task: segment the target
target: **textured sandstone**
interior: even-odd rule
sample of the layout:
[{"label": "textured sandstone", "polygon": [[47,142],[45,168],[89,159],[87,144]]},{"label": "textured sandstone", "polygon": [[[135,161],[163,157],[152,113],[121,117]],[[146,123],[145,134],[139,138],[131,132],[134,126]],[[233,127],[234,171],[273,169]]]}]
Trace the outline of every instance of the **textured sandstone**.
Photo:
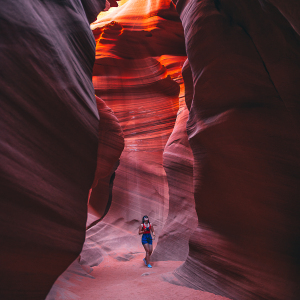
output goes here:
[{"label": "textured sandstone", "polygon": [[89,227],[93,223],[100,221],[108,211],[112,198],[112,192],[113,182],[115,175],[115,171],[119,163],[119,158],[124,148],[124,139],[123,132],[118,120],[110,108],[106,105],[104,101],[98,97],[96,97],[97,106],[100,119],[98,133],[98,141],[97,164],[94,180],[90,193],[88,209],[89,214],[88,215],[87,226]]},{"label": "textured sandstone", "polygon": [[156,247],[152,256],[152,260],[179,260],[184,261],[188,253],[188,243],[190,236],[197,227],[197,219],[195,207],[193,188],[193,155],[188,140],[186,129],[186,124],[189,113],[185,103],[185,90],[181,73],[181,69],[183,62],[187,59],[183,56],[181,61],[177,58],[167,64],[166,59],[170,59],[168,57],[162,61],[168,66],[167,68],[173,79],[180,85],[181,89],[179,100],[180,105],[173,131],[165,147],[163,155],[163,164],[167,176],[169,191],[169,207],[168,216],[161,233]]},{"label": "textured sandstone", "polygon": [[[150,220],[160,229],[166,218],[168,207],[168,188],[165,174],[162,164],[163,156],[163,150],[174,124],[178,107],[178,99],[179,87],[167,74],[166,68],[153,58],[126,61],[120,59],[114,60],[96,61],[97,66],[106,63],[103,68],[107,71],[105,76],[101,75],[95,67],[93,79],[96,93],[111,107],[119,121],[124,133],[125,141],[125,147],[120,159],[120,164],[115,176],[112,202],[108,213],[102,221],[87,231],[87,239],[81,256],[82,262],[92,265],[97,264],[86,257],[91,257],[98,262],[100,258],[97,252],[101,251],[95,246],[98,245],[107,252],[124,247],[133,251],[140,242],[137,232],[141,217],[146,213],[150,215]],[[113,75],[117,69],[120,78]],[[112,74],[111,79],[108,74]]]},{"label": "textured sandstone", "polygon": [[[182,26],[172,1],[145,1],[130,0],[119,8],[99,19],[92,26],[97,44],[93,79],[96,95],[102,98],[113,111],[119,121],[125,135],[125,145],[116,174],[109,211],[102,221],[88,229],[86,241],[81,257],[81,263],[95,265],[101,261],[103,253],[118,251],[135,251],[141,244],[137,231],[143,215],[148,214],[158,233],[167,219],[169,206],[173,206],[173,219],[181,209],[181,214],[173,220],[173,226],[183,221],[184,225],[182,231],[179,227],[169,232],[165,231],[158,241],[158,245],[162,242],[165,246],[156,255],[156,259],[167,259],[166,254],[171,241],[178,238],[180,250],[169,257],[178,260],[186,257],[188,249],[188,237],[195,226],[189,210],[193,210],[191,164],[191,151],[188,146],[185,124],[187,116],[186,112],[179,115],[176,123],[180,124],[174,137],[173,148],[180,148],[181,163],[186,169],[186,175],[181,179],[173,177],[172,198],[169,203],[169,187],[163,165],[163,158],[167,168],[172,168],[172,155],[163,157],[164,148],[173,129],[179,107],[184,107],[184,91],[181,73],[181,67],[186,58]],[[179,187],[180,195],[176,195],[176,180],[183,185],[190,181],[186,188],[186,196]],[[182,203],[176,208],[181,199]]]},{"label": "textured sandstone", "polygon": [[95,42],[87,20],[94,21],[99,11],[105,6],[105,1],[1,1],[0,17],[1,46],[0,55],[0,115],[1,138],[0,151],[1,166],[0,175],[1,235],[0,258],[1,271],[0,278],[0,299],[44,299],[55,280],[80,253],[85,236],[88,193],[93,181],[96,165],[98,140],[97,133],[99,119],[92,82],[92,73],[95,51]]},{"label": "textured sandstone", "polygon": [[[177,13],[169,0],[131,0],[92,25],[96,44],[96,62],[93,72],[96,100],[91,80],[95,43],[87,22],[95,20],[98,11],[105,7],[105,1],[81,1],[82,6],[71,0],[67,2],[37,2],[6,1],[0,12],[1,50],[0,54],[1,114],[1,235],[3,242],[0,249],[1,265],[0,299],[44,299],[54,280],[78,256],[84,239],[88,196],[89,200],[86,241],[80,259],[81,264],[98,265],[107,252],[117,260],[130,260],[141,241],[136,232],[142,216],[147,213],[160,234],[153,260],[183,260],[188,255],[185,263],[171,276],[165,275],[166,280],[239,300],[246,299],[299,300],[299,252],[300,248],[299,199],[300,172],[299,111],[300,48],[299,31],[299,4],[294,1],[270,0],[229,0],[175,1],[184,29],[184,35]],[[119,165],[118,157],[124,146],[123,133],[126,141]],[[115,253],[124,250],[124,256]]]},{"label": "textured sandstone", "polygon": [[187,127],[189,140],[194,156],[194,175],[195,203],[200,225],[190,238],[190,251],[186,263],[174,273],[181,284],[227,296],[232,299],[299,299],[299,246],[300,242],[299,205],[300,166],[299,115],[300,44],[298,35],[274,6],[264,1],[178,1],[177,6],[185,32],[186,47],[191,72],[186,64],[183,74],[188,94],[193,95]]},{"label": "textured sandstone", "polygon": [[152,260],[179,260],[184,261],[188,253],[188,243],[190,236],[197,227],[197,219],[194,202],[193,191],[193,156],[188,142],[186,130],[186,123],[188,116],[188,111],[185,106],[178,114],[174,129],[166,145],[163,156],[163,162],[167,177],[169,190],[169,208],[168,217],[160,234],[158,243],[152,256]]},{"label": "textured sandstone", "polygon": [[99,123],[98,138],[97,167],[92,188],[96,186],[100,178],[104,178],[109,175],[112,171],[115,164],[117,160],[120,156],[124,147],[124,141],[123,132],[118,120],[110,108],[106,105],[104,101],[98,97],[96,97],[97,107],[99,113],[100,121]]}]

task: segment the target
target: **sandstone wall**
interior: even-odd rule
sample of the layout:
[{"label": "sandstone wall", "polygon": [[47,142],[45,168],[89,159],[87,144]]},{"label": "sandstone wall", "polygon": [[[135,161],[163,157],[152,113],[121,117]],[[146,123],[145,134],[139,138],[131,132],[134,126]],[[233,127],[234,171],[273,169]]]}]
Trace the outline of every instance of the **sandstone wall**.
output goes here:
[{"label": "sandstone wall", "polygon": [[[173,275],[164,276],[168,281],[226,296],[232,299],[299,299],[299,252],[300,248],[299,201],[300,170],[299,113],[300,46],[299,33],[299,6],[295,1],[233,0],[174,0],[181,19],[170,0],[130,0],[92,25],[94,37],[88,25],[104,6],[106,1],[37,1],[6,1],[1,10],[0,92],[1,104],[1,170],[0,174],[1,236],[0,258],[1,268],[0,299],[44,299],[54,281],[80,253],[87,228],[86,239],[80,259],[82,264],[96,265],[101,262],[103,254],[109,254],[118,260],[129,260],[132,252],[140,250],[141,244],[137,231],[143,215],[148,214],[159,236],[153,260],[187,260]],[[93,70],[96,42],[96,62]]]},{"label": "sandstone wall", "polygon": [[44,299],[56,279],[80,253],[84,241],[88,194],[93,181],[96,165],[98,140],[97,133],[99,119],[92,82],[92,74],[95,52],[95,42],[87,20],[93,21],[104,6],[106,1],[2,1],[0,12],[0,50],[0,115],[0,129],[1,133],[0,154],[1,163],[0,178],[0,234],[1,238],[0,255],[0,299]]},{"label": "sandstone wall", "polygon": [[[125,145],[116,174],[109,211],[102,221],[88,229],[86,242],[81,257],[81,264],[97,265],[101,260],[103,254],[123,253],[126,260],[132,251],[142,250],[141,237],[137,235],[142,216],[148,214],[159,235],[165,222],[175,229],[161,232],[158,241],[158,246],[154,259],[185,259],[188,249],[188,236],[196,225],[191,221],[195,216],[192,194],[192,186],[191,151],[188,145],[185,125],[188,113],[184,109],[184,90],[181,72],[181,68],[186,58],[182,25],[174,6],[171,1],[141,1],[131,0],[115,10],[107,13],[92,25],[96,43],[96,60],[93,75],[93,81],[97,95],[102,98],[113,111],[119,121],[124,133]],[[178,178],[173,178],[171,195],[164,167],[170,169],[173,160],[175,168],[177,158],[181,159]],[[177,157],[171,154],[163,156],[165,146],[174,127],[177,115],[177,132],[170,143],[170,147],[181,149]],[[168,245],[176,239],[180,250],[166,256],[169,251]],[[177,225],[182,222],[185,226],[182,231]],[[180,173],[185,168],[187,173],[182,177]],[[191,216],[189,210],[194,210],[194,216]],[[169,207],[173,213],[168,217]],[[176,190],[182,194],[177,195]],[[181,186],[187,186],[182,190]]]},{"label": "sandstone wall", "polygon": [[[175,272],[178,281],[186,285],[236,299],[299,299],[299,247],[300,243],[299,204],[300,147],[299,134],[299,110],[300,48],[299,37],[291,25],[295,19],[287,20],[273,5],[266,1],[192,1],[177,1],[177,7],[183,24],[190,70],[186,68],[184,74],[188,94],[192,95],[187,130],[194,157],[194,176],[195,202],[199,223],[198,228],[191,237],[189,255],[184,265]],[[288,8],[294,15],[298,11],[282,1],[271,1]]]}]

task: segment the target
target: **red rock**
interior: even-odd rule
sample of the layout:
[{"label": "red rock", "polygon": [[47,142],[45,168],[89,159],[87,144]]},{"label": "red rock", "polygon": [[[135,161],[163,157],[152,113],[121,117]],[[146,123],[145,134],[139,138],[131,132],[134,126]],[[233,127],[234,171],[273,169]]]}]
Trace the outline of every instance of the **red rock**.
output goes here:
[{"label": "red rock", "polygon": [[113,57],[120,57],[126,59],[135,59],[159,56],[168,54],[171,55],[185,55],[185,48],[183,40],[183,29],[177,13],[174,6],[170,0],[159,1],[153,0],[131,0],[126,3],[112,12],[108,13],[91,25],[97,42],[96,58]]},{"label": "red rock", "polygon": [[[81,263],[93,266],[101,262],[103,254],[116,252],[124,249],[128,252],[135,251],[141,242],[137,232],[143,215],[148,214],[158,233],[166,220],[169,206],[168,187],[166,175],[163,166],[163,153],[165,145],[173,129],[179,106],[178,95],[182,86],[181,67],[186,58],[184,43],[183,32],[178,15],[171,1],[130,1],[119,8],[107,14],[92,25],[93,30],[97,44],[93,81],[96,93],[111,108],[118,119],[123,130],[125,139],[125,147],[120,159],[120,164],[116,172],[110,208],[106,216],[94,226],[90,226],[81,256]],[[187,237],[184,237],[185,245],[182,245],[183,253],[187,253]]]},{"label": "red rock", "polygon": [[167,56],[162,58],[161,62],[167,67],[168,72],[173,80],[177,82],[180,86],[179,102],[180,106],[177,114],[177,118],[172,133],[169,138],[164,149],[163,158],[163,165],[167,176],[169,191],[169,207],[168,216],[163,228],[159,235],[159,238],[151,259],[155,261],[168,260],[179,260],[184,261],[188,253],[188,242],[190,236],[197,226],[197,219],[194,202],[193,191],[193,155],[188,140],[186,129],[186,123],[189,113],[185,103],[185,90],[181,73],[181,68],[187,57],[171,57]]},{"label": "red rock", "polygon": [[189,140],[194,156],[194,173],[195,203],[200,225],[190,238],[190,252],[185,264],[176,271],[175,276],[181,284],[226,296],[232,299],[299,299],[299,246],[300,242],[299,205],[300,151],[299,132],[299,83],[300,74],[299,37],[282,15],[271,4],[261,1],[191,1],[177,1],[177,7],[185,30],[186,48],[192,76],[186,67],[186,86],[193,90],[188,91],[188,95],[193,95],[187,127]]},{"label": "red rock", "polygon": [[299,1],[295,0],[284,1],[280,0],[269,0],[268,2],[272,3],[279,11],[289,22],[296,32],[300,35],[300,21],[299,17],[300,5]]},{"label": "red rock", "polygon": [[[99,248],[103,248],[108,252],[126,246],[133,251],[140,242],[137,232],[143,214],[148,213],[153,223],[158,229],[162,227],[163,222],[166,218],[168,203],[168,190],[165,173],[162,167],[164,146],[173,128],[178,108],[178,99],[179,87],[167,74],[167,70],[160,62],[153,58],[133,60],[111,59],[96,60],[96,65],[101,65],[106,71],[105,75],[95,68],[93,78],[96,94],[100,96],[114,112],[119,121],[124,133],[125,141],[125,147],[120,159],[120,164],[116,172],[116,176],[114,181],[113,198],[109,211],[102,221],[87,231],[87,239],[81,257],[81,262],[92,266],[98,263],[100,258]],[[117,69],[120,77],[113,76]]]},{"label": "red rock", "polygon": [[95,42],[87,20],[93,20],[104,5],[105,1],[50,1],[2,1],[0,13],[1,20],[0,27],[1,36],[0,67],[1,102],[0,111],[1,142],[0,146],[1,166],[0,177],[1,210],[0,285],[0,299],[44,299],[56,279],[80,253],[85,236],[88,193],[94,178],[96,164],[98,141],[97,132],[99,119],[92,82],[92,71],[94,60]]},{"label": "red rock", "polygon": [[184,81],[185,91],[185,95],[184,93],[185,98],[185,102],[188,109],[190,110],[193,98],[194,90],[192,74],[191,67],[190,67],[188,59],[187,58],[182,68],[182,76]]},{"label": "red rock", "polygon": [[123,132],[118,120],[112,111],[105,103],[103,100],[96,96],[97,107],[99,114],[100,118],[98,136],[98,144],[97,163],[97,167],[92,188],[96,186],[100,178],[104,178],[109,175],[112,171],[122,152],[124,147],[124,137]]},{"label": "red rock", "polygon": [[188,242],[191,235],[197,227],[197,218],[195,208],[193,193],[193,157],[191,149],[189,145],[186,130],[186,123],[188,116],[188,111],[186,107],[179,110],[174,129],[165,147],[163,157],[163,162],[167,177],[169,189],[169,207],[168,216],[164,226],[160,233],[158,242],[151,259],[155,261],[168,260],[177,260],[184,261],[189,253]]},{"label": "red rock", "polygon": [[[104,9],[106,5],[104,0],[81,0],[81,3],[84,10],[89,23],[91,23],[97,19],[97,15],[98,15],[100,11],[104,10]],[[113,5],[119,0],[108,0],[108,3],[109,1],[111,5]],[[73,5],[72,1],[68,6],[74,8]],[[79,6],[80,6],[80,4],[76,4]]]},{"label": "red rock", "polygon": [[97,106],[100,119],[99,125],[98,138],[97,169],[96,170],[94,180],[90,194],[88,210],[89,212],[89,217],[87,221],[87,226],[89,226],[102,218],[107,213],[111,200],[113,181],[115,175],[114,173],[119,163],[119,158],[124,148],[124,139],[123,132],[118,120],[110,108],[105,104],[103,100],[96,96]]}]

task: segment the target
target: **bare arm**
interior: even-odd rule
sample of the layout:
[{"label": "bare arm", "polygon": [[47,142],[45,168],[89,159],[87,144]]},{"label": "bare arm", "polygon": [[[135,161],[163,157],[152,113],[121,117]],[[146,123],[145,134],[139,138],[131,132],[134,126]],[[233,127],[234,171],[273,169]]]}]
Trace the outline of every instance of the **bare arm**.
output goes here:
[{"label": "bare arm", "polygon": [[153,225],[151,225],[151,229],[153,237],[154,240],[155,238],[155,234]]},{"label": "bare arm", "polygon": [[144,233],[143,227],[141,224],[139,227],[139,235]]}]

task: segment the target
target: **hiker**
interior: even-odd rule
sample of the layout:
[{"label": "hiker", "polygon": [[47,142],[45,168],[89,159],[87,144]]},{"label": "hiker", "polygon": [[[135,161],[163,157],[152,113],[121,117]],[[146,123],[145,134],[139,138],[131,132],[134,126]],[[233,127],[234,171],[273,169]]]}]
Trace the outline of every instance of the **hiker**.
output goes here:
[{"label": "hiker", "polygon": [[152,245],[152,238],[151,233],[152,231],[153,239],[155,239],[155,234],[153,226],[150,222],[148,217],[149,216],[145,215],[142,220],[142,223],[139,228],[139,234],[143,234],[142,237],[142,243],[144,248],[146,252],[146,255],[144,259],[143,260],[145,264],[148,268],[152,268],[151,264],[150,263],[150,257],[152,253],[153,248]]}]

